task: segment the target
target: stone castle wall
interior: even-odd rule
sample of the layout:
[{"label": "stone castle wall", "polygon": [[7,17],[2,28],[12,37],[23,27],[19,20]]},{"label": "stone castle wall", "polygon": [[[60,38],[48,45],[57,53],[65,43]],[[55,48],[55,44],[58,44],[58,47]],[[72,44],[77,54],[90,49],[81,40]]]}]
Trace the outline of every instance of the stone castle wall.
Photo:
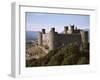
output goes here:
[{"label": "stone castle wall", "polygon": [[57,34],[59,33],[55,32],[55,30],[53,27],[49,33],[45,33],[45,32],[44,28],[40,34],[39,32],[38,43],[40,45],[45,45],[49,47],[49,50],[52,50],[58,48],[63,45],[66,45],[70,43],[75,42],[79,43],[79,44],[83,42],[87,42],[88,40],[88,32],[84,31],[82,31],[75,29],[74,31],[74,26],[70,26],[72,27],[68,30],[68,28],[63,28],[65,29],[64,32],[65,33]]},{"label": "stone castle wall", "polygon": [[47,32],[46,34],[44,34],[42,35],[42,39],[43,45],[48,45],[49,41],[49,37]]}]

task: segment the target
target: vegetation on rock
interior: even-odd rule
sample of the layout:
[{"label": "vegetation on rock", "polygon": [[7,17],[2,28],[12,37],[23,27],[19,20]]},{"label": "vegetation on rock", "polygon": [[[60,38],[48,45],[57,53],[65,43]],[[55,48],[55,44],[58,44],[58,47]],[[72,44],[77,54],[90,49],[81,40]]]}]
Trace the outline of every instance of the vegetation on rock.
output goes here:
[{"label": "vegetation on rock", "polygon": [[89,43],[85,43],[83,44],[81,50],[80,47],[78,44],[72,43],[66,46],[62,47],[61,48],[50,51],[47,55],[36,60],[36,59],[27,60],[26,63],[26,67],[30,67],[43,66],[51,66],[66,65],[72,65],[85,64],[89,64]]}]

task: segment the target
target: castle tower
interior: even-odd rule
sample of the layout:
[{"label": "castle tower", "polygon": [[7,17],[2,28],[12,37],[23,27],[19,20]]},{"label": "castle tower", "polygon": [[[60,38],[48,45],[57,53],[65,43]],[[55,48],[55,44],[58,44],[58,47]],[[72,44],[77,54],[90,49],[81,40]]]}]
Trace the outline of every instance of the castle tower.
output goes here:
[{"label": "castle tower", "polygon": [[82,31],[80,32],[81,34],[82,41],[83,43],[88,42],[88,31]]},{"label": "castle tower", "polygon": [[70,25],[70,28],[68,33],[72,34],[74,31],[74,25]]},{"label": "castle tower", "polygon": [[71,32],[72,31],[74,31],[74,25],[70,25]]},{"label": "castle tower", "polygon": [[64,26],[64,34],[67,34],[68,28],[68,26]]},{"label": "castle tower", "polygon": [[50,32],[49,33],[49,50],[53,50],[54,48],[54,42],[55,38],[54,40],[55,36],[55,28],[51,28]]},{"label": "castle tower", "polygon": [[42,33],[45,34],[45,29],[42,29]]},{"label": "castle tower", "polygon": [[39,32],[38,35],[38,45],[42,45],[42,32]]}]

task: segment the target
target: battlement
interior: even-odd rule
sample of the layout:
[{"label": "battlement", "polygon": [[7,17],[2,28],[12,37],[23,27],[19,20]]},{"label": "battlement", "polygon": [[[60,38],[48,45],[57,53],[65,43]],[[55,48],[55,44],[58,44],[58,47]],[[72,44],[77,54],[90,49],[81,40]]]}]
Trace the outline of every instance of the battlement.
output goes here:
[{"label": "battlement", "polygon": [[[76,25],[71,25],[69,26],[64,26],[64,34],[67,34],[78,33],[80,32],[80,29],[76,29],[78,28],[74,26]],[[53,26],[50,31],[51,32],[55,32],[55,28]],[[45,29],[42,29],[42,34],[46,34],[46,33]],[[56,31],[56,33],[57,33],[57,32]]]}]

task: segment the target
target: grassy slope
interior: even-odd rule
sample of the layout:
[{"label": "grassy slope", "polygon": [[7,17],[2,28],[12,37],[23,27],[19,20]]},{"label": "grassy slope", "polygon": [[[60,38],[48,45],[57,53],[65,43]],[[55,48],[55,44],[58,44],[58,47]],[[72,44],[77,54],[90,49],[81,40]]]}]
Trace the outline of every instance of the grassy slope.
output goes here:
[{"label": "grassy slope", "polygon": [[86,43],[84,47],[81,52],[80,49],[78,45],[73,43],[74,44],[70,44],[61,48],[54,50],[50,51],[47,55],[37,60],[33,59],[32,59],[28,61],[26,61],[26,65],[27,67],[42,66],[50,66],[65,65],[70,65],[85,64],[89,64],[89,45],[87,44]]}]

